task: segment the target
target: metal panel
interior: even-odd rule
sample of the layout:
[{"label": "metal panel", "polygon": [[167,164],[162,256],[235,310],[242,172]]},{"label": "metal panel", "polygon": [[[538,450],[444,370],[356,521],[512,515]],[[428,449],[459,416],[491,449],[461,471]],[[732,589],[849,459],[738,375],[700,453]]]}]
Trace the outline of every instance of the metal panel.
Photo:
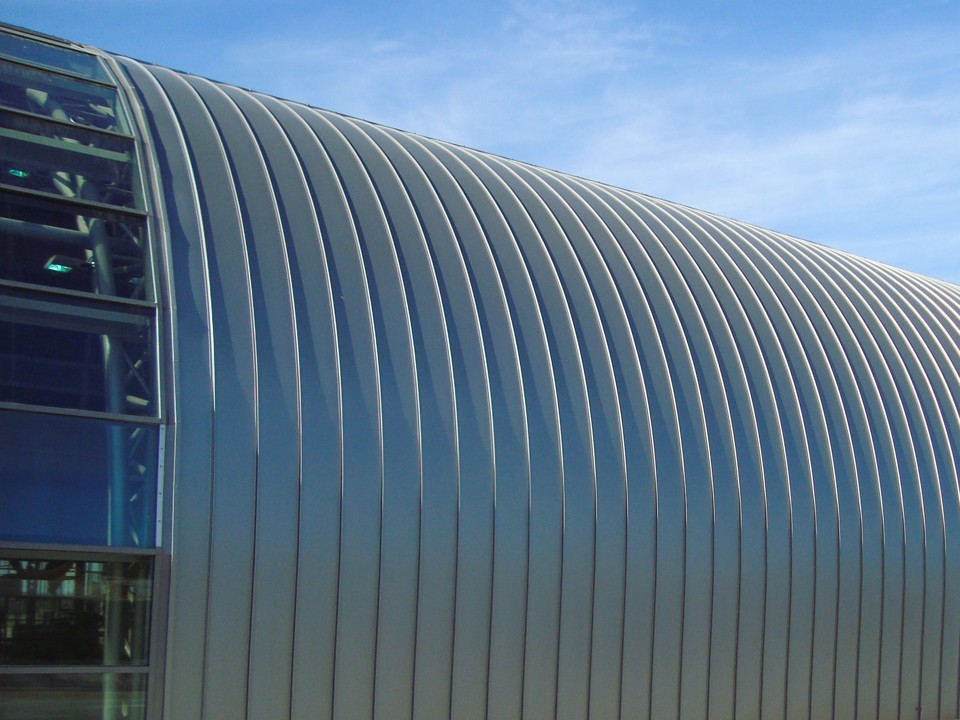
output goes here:
[{"label": "metal panel", "polygon": [[[362,256],[362,230],[358,228],[353,199],[344,176],[333,163],[345,161],[330,152],[321,135],[316,139],[323,152],[313,170],[317,175],[314,186],[320,211],[328,224],[329,260],[336,312],[343,421],[343,470],[341,488],[337,615],[334,641],[335,647],[331,700],[333,717],[372,717],[379,580],[383,478],[380,384],[380,350],[375,333],[371,291]],[[317,118],[301,115],[315,135],[328,127]],[[361,187],[368,198],[372,190],[361,174],[350,183]],[[341,156],[353,157],[340,139]],[[349,167],[356,173],[356,160]]]},{"label": "metal panel", "polygon": [[206,628],[207,579],[209,571],[209,521],[212,501],[213,435],[212,345],[209,330],[211,308],[207,252],[196,183],[183,131],[168,99],[156,79],[136,62],[124,60],[122,65],[139,92],[152,133],[151,144],[166,209],[163,227],[166,234],[162,255],[167,259],[171,294],[176,300],[170,310],[173,364],[171,416],[175,433],[173,472],[175,479],[176,518],[169,551],[176,551],[176,562],[171,562],[170,615],[167,626],[165,683],[177,692],[163,692],[165,717],[201,718],[203,698],[203,668]]},{"label": "metal panel", "polygon": [[960,292],[955,288],[699,211],[123,59],[148,119],[165,204],[175,356],[176,471],[165,713],[178,718],[251,717],[894,717],[918,712],[951,716],[960,706],[960,533]]},{"label": "metal panel", "polygon": [[267,119],[254,112],[249,115],[250,127],[220,87],[191,77],[191,83],[217,119],[228,155],[241,204],[250,269],[256,361],[255,414],[256,430],[256,504],[254,526],[254,559],[251,597],[250,642],[247,693],[248,716],[259,717],[288,714],[294,615],[295,567],[288,559],[296,555],[298,531],[296,522],[300,479],[299,376],[291,301],[291,284],[280,212],[272,187],[282,188],[273,168],[290,163],[289,154],[276,157],[265,147],[262,155],[256,138],[262,135],[277,141],[278,135]]},{"label": "metal panel", "polygon": [[[483,505],[471,505],[461,499],[461,528],[466,521],[475,527],[489,523],[489,560],[484,557],[486,577],[464,575],[470,584],[457,583],[457,623],[454,644],[452,717],[488,717],[501,702],[519,707],[523,668],[515,662],[527,639],[524,624],[528,611],[526,572],[536,564],[539,572],[530,580],[546,594],[540,610],[555,629],[559,623],[560,568],[558,551],[562,528],[561,469],[556,387],[546,332],[534,287],[503,210],[475,172],[483,169],[458,152],[443,149],[441,157],[473,207],[483,244],[465,251],[470,269],[488,284],[482,303],[485,313],[484,332],[494,339],[511,326],[519,346],[515,349],[495,340],[492,348],[495,361],[489,365],[494,428],[495,465],[489,516],[483,513]],[[556,630],[541,651],[553,658],[540,701],[556,708]],[[539,527],[528,526],[529,507],[535,501],[544,508]],[[458,567],[467,573],[475,551],[461,542],[462,552]],[[505,679],[497,663],[507,662],[513,676]],[[497,620],[511,622],[509,636],[496,626]],[[485,586],[485,598],[472,599],[470,594]],[[513,598],[511,607],[503,607],[504,596]],[[514,657],[509,657],[509,644],[514,644]],[[497,691],[506,693],[504,698],[493,697]]]},{"label": "metal panel", "polygon": [[213,405],[214,409],[212,490],[213,496],[209,529],[210,549],[203,680],[204,684],[203,717],[242,717],[246,711],[254,540],[256,476],[256,377],[249,267],[238,198],[225,151],[215,124],[198,96],[181,75],[159,68],[150,69],[164,88],[184,128],[196,175],[208,251],[213,353]]}]

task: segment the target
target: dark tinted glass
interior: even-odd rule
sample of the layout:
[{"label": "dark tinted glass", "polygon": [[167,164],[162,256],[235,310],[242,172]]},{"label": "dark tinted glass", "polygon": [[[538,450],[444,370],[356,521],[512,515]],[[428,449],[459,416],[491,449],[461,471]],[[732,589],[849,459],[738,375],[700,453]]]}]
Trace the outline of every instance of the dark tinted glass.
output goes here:
[{"label": "dark tinted glass", "polygon": [[97,58],[91,55],[74,51],[63,47],[27,39],[18,35],[4,33],[0,33],[0,54],[15,59],[67,72],[100,81],[109,81],[107,74]]},{"label": "dark tinted glass", "polygon": [[120,115],[118,96],[116,89],[52,74],[0,60],[0,106],[36,114],[62,121],[115,132],[127,132],[126,124]]},{"label": "dark tinted glass", "polygon": [[0,411],[0,541],[143,547],[154,547],[157,481],[158,428],[90,419],[10,411]]},{"label": "dark tinted glass", "polygon": [[144,228],[142,219],[82,207],[77,205],[47,201],[10,192],[0,192],[0,278],[41,285],[134,299],[148,299],[149,289],[145,273]]},{"label": "dark tinted glass", "polygon": [[0,675],[0,718],[6,720],[138,720],[145,718],[146,676],[141,674],[127,674],[107,673],[102,675],[68,674],[56,674]]},{"label": "dark tinted glass", "polygon": [[148,658],[147,646],[150,599],[150,563],[146,559],[104,562],[98,561],[54,559],[45,560],[0,557],[0,665],[146,665]]},{"label": "dark tinted glass", "polygon": [[142,315],[113,314],[129,323],[101,321],[95,317],[79,318],[73,315],[48,313],[19,306],[3,307],[8,300],[0,294],[0,401],[123,414],[146,415],[154,413],[151,327]]},{"label": "dark tinted glass", "polygon": [[134,145],[130,138],[97,132],[83,127],[39,119],[30,115],[0,111],[0,140],[4,148],[0,162],[0,182],[17,187],[45,192],[60,196],[127,207],[135,206],[133,179]]}]

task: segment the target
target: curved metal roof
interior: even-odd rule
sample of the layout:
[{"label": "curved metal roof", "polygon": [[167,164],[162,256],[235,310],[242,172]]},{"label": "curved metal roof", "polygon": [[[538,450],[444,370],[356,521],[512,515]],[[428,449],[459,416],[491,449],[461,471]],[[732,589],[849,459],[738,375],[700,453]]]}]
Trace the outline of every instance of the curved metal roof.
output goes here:
[{"label": "curved metal roof", "polygon": [[960,649],[959,288],[687,207],[134,61],[116,58],[152,150],[169,283],[177,460],[166,706],[170,717],[407,717],[904,717],[923,712],[957,716]]}]

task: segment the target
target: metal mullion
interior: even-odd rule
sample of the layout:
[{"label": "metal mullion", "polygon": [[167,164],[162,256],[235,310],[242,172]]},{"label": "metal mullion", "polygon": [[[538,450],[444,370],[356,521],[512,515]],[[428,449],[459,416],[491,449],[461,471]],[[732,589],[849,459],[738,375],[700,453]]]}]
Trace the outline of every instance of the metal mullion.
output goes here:
[{"label": "metal mullion", "polygon": [[137,675],[149,675],[149,665],[126,666],[114,665],[46,665],[42,666],[30,665],[0,665],[0,675],[95,675],[114,674]]},{"label": "metal mullion", "polygon": [[[75,299],[93,304],[101,303],[121,308],[125,307],[131,312],[150,310],[156,310],[158,306],[155,301],[140,300],[112,295],[105,295],[29,283],[12,280],[6,280],[0,279],[0,295],[5,287],[11,290],[18,290],[46,297],[59,296],[66,298]],[[55,298],[49,302],[56,302]]]},{"label": "metal mullion", "polygon": [[131,134],[123,133],[94,126],[79,125],[48,116],[17,108],[7,107],[0,107],[0,115],[5,114],[17,115],[25,119],[59,126],[72,130],[101,135],[112,139],[136,142],[137,138]]},{"label": "metal mullion", "polygon": [[86,306],[82,304],[53,303],[47,300],[26,297],[8,296],[0,294],[0,321],[77,331],[103,335],[123,335],[136,329],[149,327],[154,319],[152,312],[125,312],[109,307]]},{"label": "metal mullion", "polygon": [[162,426],[161,418],[154,415],[147,415],[143,416],[66,408],[62,407],[0,401],[0,411],[4,410],[40,414],[76,417],[119,423],[152,426]]},{"label": "metal mullion", "polygon": [[0,182],[0,192],[8,192],[14,194],[81,208],[87,208],[107,213],[123,215],[138,218],[145,218],[149,216],[148,212],[144,210],[77,198],[73,198],[54,193],[24,188]]},{"label": "metal mullion", "polygon": [[160,553],[159,549],[154,547],[138,547],[65,544],[48,544],[28,542],[0,541],[0,556],[7,556],[22,559],[47,560],[76,560],[90,562],[112,562],[131,561],[139,559],[152,559]]},{"label": "metal mullion", "polygon": [[130,164],[131,160],[131,153],[123,153],[94,146],[89,146],[24,131],[5,128],[0,128],[0,137],[4,137],[11,141],[38,146],[59,153],[69,153],[73,156],[84,156],[110,162]]}]

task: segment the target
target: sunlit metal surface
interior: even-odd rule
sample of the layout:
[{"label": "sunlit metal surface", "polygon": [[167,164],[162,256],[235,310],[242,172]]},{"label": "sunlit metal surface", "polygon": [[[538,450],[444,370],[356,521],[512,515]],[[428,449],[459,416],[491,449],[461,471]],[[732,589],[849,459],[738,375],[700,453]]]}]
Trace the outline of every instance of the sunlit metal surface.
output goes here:
[{"label": "sunlit metal surface", "polygon": [[168,718],[700,718],[957,717],[960,667],[960,502],[957,467],[960,444],[960,293],[956,287],[689,208],[119,57],[115,63],[139,112],[165,214],[176,428],[171,590],[164,701]]}]

